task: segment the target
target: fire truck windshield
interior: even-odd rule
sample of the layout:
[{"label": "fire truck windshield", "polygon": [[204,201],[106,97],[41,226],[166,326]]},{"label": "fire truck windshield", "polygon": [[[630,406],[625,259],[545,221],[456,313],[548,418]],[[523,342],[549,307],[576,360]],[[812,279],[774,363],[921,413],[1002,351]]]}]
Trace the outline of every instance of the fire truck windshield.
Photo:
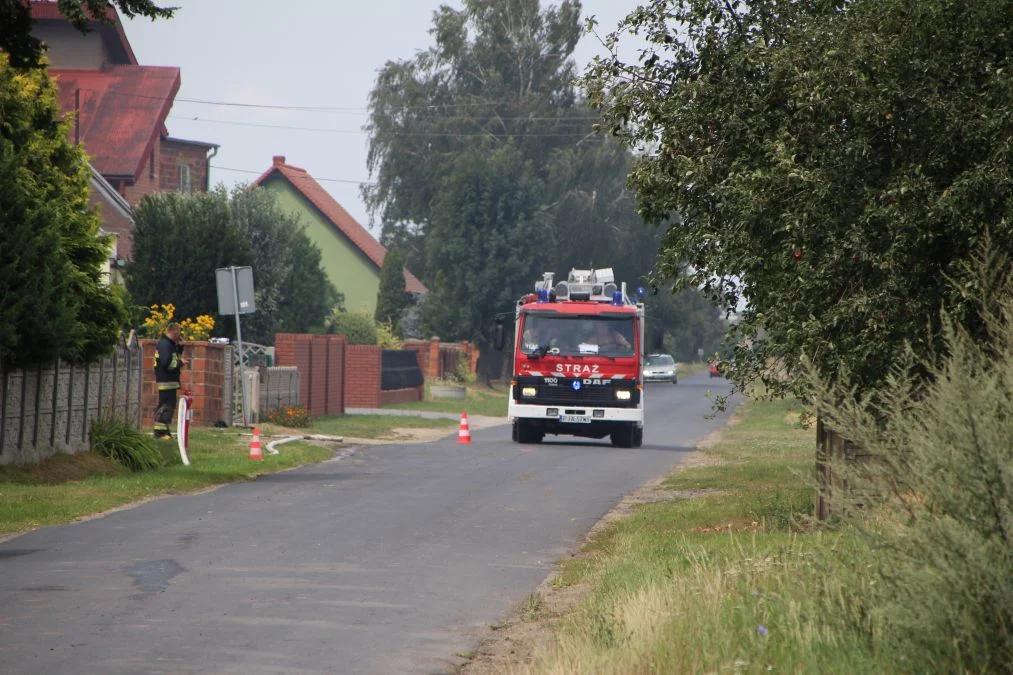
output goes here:
[{"label": "fire truck windshield", "polygon": [[530,356],[543,356],[547,354],[567,356],[592,356],[629,357],[634,355],[634,320],[633,316],[619,318],[590,315],[567,315],[525,314],[522,329],[521,351]]}]

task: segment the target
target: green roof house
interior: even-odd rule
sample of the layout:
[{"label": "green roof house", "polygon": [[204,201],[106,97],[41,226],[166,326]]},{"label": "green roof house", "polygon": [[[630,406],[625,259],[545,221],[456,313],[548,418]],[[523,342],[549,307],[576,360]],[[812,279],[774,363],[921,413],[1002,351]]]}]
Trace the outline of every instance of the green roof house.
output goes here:
[{"label": "green roof house", "polygon": [[[304,169],[288,165],[284,156],[273,156],[273,165],[256,180],[255,184],[274,192],[282,209],[298,215],[307,228],[306,233],[322,252],[322,266],[334,286],[344,295],[346,308],[350,311],[365,309],[371,314],[375,311],[381,267],[387,250],[359,223],[315,180]],[[415,294],[423,294],[428,289],[413,275],[405,269],[405,291]]]}]

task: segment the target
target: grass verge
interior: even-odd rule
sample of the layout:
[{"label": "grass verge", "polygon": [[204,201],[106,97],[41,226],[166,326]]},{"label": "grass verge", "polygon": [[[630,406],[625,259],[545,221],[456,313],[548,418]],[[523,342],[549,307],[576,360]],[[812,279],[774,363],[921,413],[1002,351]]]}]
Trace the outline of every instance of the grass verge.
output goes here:
[{"label": "grass verge", "polygon": [[501,417],[505,417],[507,413],[507,399],[509,391],[508,385],[500,385],[495,388],[479,385],[468,385],[465,400],[434,399],[429,393],[429,388],[427,383],[424,401],[388,405],[387,408],[456,413],[467,411],[469,415],[481,415]]},{"label": "grass verge", "polygon": [[709,461],[671,475],[662,486],[673,498],[640,506],[631,517],[617,520],[591,539],[581,554],[563,564],[554,586],[558,589],[580,585],[585,588],[576,607],[553,619],[555,638],[518,672],[536,673],[813,672],[897,672],[896,666],[875,653],[869,640],[840,609],[846,606],[857,577],[828,573],[855,551],[856,539],[845,531],[830,533],[810,527],[814,431],[797,428],[797,411],[788,403],[749,402],[741,412],[741,422],[727,429],[718,445],[707,451]]},{"label": "grass verge", "polygon": [[688,377],[697,373],[706,371],[710,365],[706,362],[678,362],[678,374],[680,378]]},{"label": "grass verge", "polygon": [[[263,461],[256,462],[249,460],[249,439],[232,430],[195,429],[191,432],[190,467],[177,464],[150,471],[135,472],[94,452],[60,455],[33,466],[0,466],[0,536],[20,532],[39,527],[66,523],[147,498],[198,491],[209,487],[328,459],[334,454],[331,450],[317,445],[300,442],[286,444],[279,455],[265,455]],[[169,442],[161,441],[160,446],[169,446]]]},{"label": "grass verge", "polygon": [[445,419],[426,419],[422,418],[390,415],[345,415],[317,418],[307,432],[312,433],[343,436],[353,438],[387,440],[407,440],[412,437],[399,431],[401,429],[438,429],[454,427],[459,423],[455,420]]}]

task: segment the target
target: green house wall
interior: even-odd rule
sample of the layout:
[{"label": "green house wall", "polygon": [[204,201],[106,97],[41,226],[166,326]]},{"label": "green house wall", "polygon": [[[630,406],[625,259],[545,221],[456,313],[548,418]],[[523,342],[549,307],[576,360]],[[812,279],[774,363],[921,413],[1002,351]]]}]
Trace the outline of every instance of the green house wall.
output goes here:
[{"label": "green house wall", "polygon": [[374,311],[379,287],[379,269],[311,203],[283,177],[276,174],[263,182],[262,187],[275,193],[279,206],[288,213],[298,214],[301,223],[305,224],[307,235],[322,251],[322,266],[335,288],[344,295],[346,309],[350,311],[365,309],[372,315]]}]

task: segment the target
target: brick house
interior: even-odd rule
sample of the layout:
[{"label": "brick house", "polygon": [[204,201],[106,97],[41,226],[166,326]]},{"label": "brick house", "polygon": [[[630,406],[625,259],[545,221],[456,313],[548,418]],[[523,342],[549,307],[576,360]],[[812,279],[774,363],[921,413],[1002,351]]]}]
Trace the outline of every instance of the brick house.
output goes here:
[{"label": "brick house", "polygon": [[[209,186],[209,164],[218,147],[213,143],[172,138],[169,134],[165,122],[181,83],[179,67],[139,65],[114,8],[107,11],[108,22],[90,21],[90,32],[81,35],[59,12],[56,1],[32,0],[33,35],[45,43],[50,64],[49,73],[57,83],[61,110],[74,117],[70,132],[74,141],[83,144],[93,168],[129,204],[136,205],[143,195],[167,191],[206,191]],[[105,221],[103,229],[117,236],[116,259],[131,259],[131,221],[114,219]],[[92,201],[105,213],[100,195],[93,193]]]},{"label": "brick house", "polygon": [[[323,268],[334,285],[345,297],[345,307],[351,311],[366,310],[371,314],[375,311],[381,267],[388,251],[359,223],[304,169],[287,164],[285,156],[275,156],[271,167],[253,183],[274,192],[282,209],[299,216],[311,240],[321,249]],[[424,294],[428,289],[406,269],[404,273],[406,292],[416,295]]]},{"label": "brick house", "polygon": [[134,224],[131,205],[97,171],[92,165],[88,164],[91,193],[90,202],[98,210],[102,223],[101,232],[113,236],[113,243],[104,271],[109,283],[121,285],[125,282],[123,275],[124,259],[119,256],[120,247],[119,242],[122,233],[132,231]]}]

